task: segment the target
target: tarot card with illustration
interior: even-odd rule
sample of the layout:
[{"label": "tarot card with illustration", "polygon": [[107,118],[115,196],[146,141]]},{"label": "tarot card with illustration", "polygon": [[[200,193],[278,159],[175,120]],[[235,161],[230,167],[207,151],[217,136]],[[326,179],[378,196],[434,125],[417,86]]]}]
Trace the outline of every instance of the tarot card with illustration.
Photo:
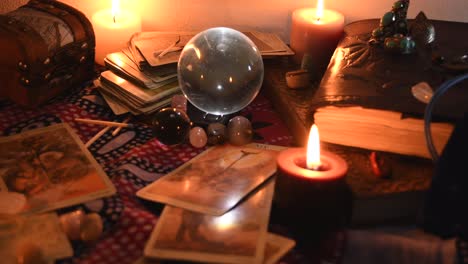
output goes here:
[{"label": "tarot card with illustration", "polygon": [[0,186],[4,186],[1,190],[25,194],[27,202],[21,213],[48,211],[77,204],[115,194],[115,188],[107,176],[93,157],[86,148],[78,137],[68,125],[64,123],[32,130],[8,137],[0,137]]},{"label": "tarot card with illustration", "polygon": [[[274,264],[278,262],[285,254],[295,246],[295,241],[285,237],[271,233],[267,233],[267,239],[264,252],[264,257],[263,264]],[[133,264],[177,264],[190,263],[186,261],[163,260],[154,258],[142,257]]]},{"label": "tarot card with illustration", "polygon": [[263,259],[274,185],[275,180],[271,179],[259,188],[244,201],[232,210],[221,216],[215,216],[203,214],[171,206],[165,207],[145,247],[144,255],[148,257],[167,259],[184,260],[215,263],[236,263],[240,264],[255,263],[262,263]]},{"label": "tarot card with illustration", "polygon": [[40,248],[47,263],[53,263],[57,259],[69,257],[73,256],[73,250],[69,241],[61,227],[58,216],[54,213],[11,217],[0,216],[0,262],[7,264],[17,264],[17,254],[24,248],[31,246]]},{"label": "tarot card with illustration", "polygon": [[167,204],[202,213],[219,216],[231,209],[244,197],[275,173],[276,169],[276,157],[281,147],[269,145],[253,144],[242,146],[225,145],[212,147],[186,163],[180,167],[137,192],[138,197]]}]

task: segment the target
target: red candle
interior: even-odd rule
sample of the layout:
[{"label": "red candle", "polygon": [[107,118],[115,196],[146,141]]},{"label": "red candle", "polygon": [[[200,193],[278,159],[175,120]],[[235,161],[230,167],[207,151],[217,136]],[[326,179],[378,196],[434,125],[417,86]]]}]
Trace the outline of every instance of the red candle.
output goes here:
[{"label": "red candle", "polygon": [[278,155],[277,163],[280,173],[287,175],[289,177],[294,177],[306,184],[313,184],[322,182],[342,180],[345,176],[347,172],[347,164],[341,157],[329,152],[321,152],[321,166],[317,169],[308,169],[306,166],[306,152],[305,148],[290,148],[283,151]]},{"label": "red candle", "polygon": [[320,147],[318,129],[315,125],[313,125],[310,132],[307,149],[303,148],[290,148],[281,152],[277,159],[277,163],[280,173],[286,175],[286,177],[292,177],[297,178],[296,180],[304,182],[306,184],[313,184],[317,182],[335,181],[343,179],[347,172],[347,164],[343,159],[333,153],[320,151]]},{"label": "red candle", "polygon": [[295,54],[293,58],[296,63],[301,63],[304,54],[308,54],[310,59],[309,66],[313,70],[320,70],[328,65],[330,58],[334,51],[339,40],[343,34],[344,22],[344,16],[340,13],[336,11],[324,8],[323,0],[318,0],[317,8],[303,8],[295,10],[292,15],[292,23],[290,35],[290,47],[294,50]]},{"label": "red candle", "polygon": [[349,212],[350,193],[345,181],[345,177],[347,173],[348,167],[346,163],[341,157],[329,152],[324,152],[320,153],[320,148],[318,130],[314,124],[311,130],[307,150],[304,148],[290,148],[283,151],[277,157],[278,172],[276,178],[274,201],[275,208],[279,211],[280,218],[285,217],[287,222],[292,223],[292,227],[301,231],[313,229],[314,223],[321,227],[328,225],[335,226],[339,223],[343,223]]}]

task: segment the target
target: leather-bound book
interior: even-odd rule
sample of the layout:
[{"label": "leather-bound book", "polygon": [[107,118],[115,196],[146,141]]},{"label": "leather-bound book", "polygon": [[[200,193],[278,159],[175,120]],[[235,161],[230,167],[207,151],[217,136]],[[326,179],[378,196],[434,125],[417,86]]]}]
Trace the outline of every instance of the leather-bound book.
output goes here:
[{"label": "leather-bound book", "polygon": [[[321,129],[322,140],[338,144],[429,158],[424,135],[423,117],[426,103],[416,98],[413,93],[414,90],[437,89],[445,81],[468,69],[468,23],[424,20],[412,20],[409,28],[432,27],[435,31],[434,41],[430,43],[417,42],[415,51],[410,54],[391,53],[381,45],[369,45],[372,30],[378,26],[378,20],[364,20],[347,25],[344,37],[338,46],[322,79],[318,89],[310,103],[313,108],[315,122]],[[468,83],[462,83],[442,96],[437,103],[433,114],[435,118],[432,127],[433,140],[438,150],[442,150],[453,130],[452,122],[468,111]]]},{"label": "leather-bound book", "polygon": [[[424,154],[403,153],[389,149],[371,148],[367,144],[359,145],[364,141],[369,140],[369,136],[357,138],[340,124],[347,120],[333,121],[327,116],[321,123],[314,119],[314,114],[328,106],[344,108],[351,107],[360,107],[372,110],[380,110],[400,116],[395,121],[411,116],[420,123],[422,133],[422,116],[426,105],[416,100],[411,93],[411,87],[423,81],[436,89],[440,83],[458,74],[463,68],[463,51],[468,52],[467,41],[460,42],[460,38],[468,36],[468,24],[442,21],[430,21],[434,26],[436,34],[436,41],[428,46],[419,47],[414,54],[388,54],[381,47],[368,45],[372,30],[379,26],[379,20],[372,19],[354,22],[345,26],[345,34],[338,46],[322,79],[314,82],[306,89],[291,89],[286,86],[285,74],[289,71],[297,70],[299,66],[286,59],[270,60],[265,62],[265,74],[263,91],[271,101],[292,134],[296,145],[305,146],[311,124],[315,122],[318,126],[323,148],[336,153],[347,161],[349,168],[347,179],[354,195],[352,223],[357,224],[405,222],[403,223],[416,223],[423,207],[424,195],[430,185],[433,172],[433,165],[426,152],[423,134],[420,134]],[[441,98],[435,109],[434,120],[452,120],[463,115],[463,108],[468,106],[461,95],[449,92]],[[378,155],[379,159],[384,161],[388,177],[376,174],[374,170],[373,155]],[[335,134],[351,143],[326,141],[327,129],[335,129]],[[378,134],[381,138],[373,142],[387,144],[387,140],[405,140],[405,134],[393,138]],[[444,56],[446,60],[437,62],[432,59],[438,56]],[[441,124],[447,126],[446,137],[450,136],[451,124]],[[366,119],[376,118],[371,110]],[[357,133],[356,127],[350,132]]]}]

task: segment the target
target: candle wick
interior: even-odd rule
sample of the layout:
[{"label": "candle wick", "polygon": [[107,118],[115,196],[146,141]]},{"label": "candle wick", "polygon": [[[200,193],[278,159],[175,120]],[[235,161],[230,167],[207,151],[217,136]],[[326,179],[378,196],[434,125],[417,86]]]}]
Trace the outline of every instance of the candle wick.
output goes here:
[{"label": "candle wick", "polygon": [[317,22],[320,22],[320,19],[322,18],[318,17],[317,20]]},{"label": "candle wick", "polygon": [[114,14],[113,18],[113,22],[116,23],[116,16]]}]

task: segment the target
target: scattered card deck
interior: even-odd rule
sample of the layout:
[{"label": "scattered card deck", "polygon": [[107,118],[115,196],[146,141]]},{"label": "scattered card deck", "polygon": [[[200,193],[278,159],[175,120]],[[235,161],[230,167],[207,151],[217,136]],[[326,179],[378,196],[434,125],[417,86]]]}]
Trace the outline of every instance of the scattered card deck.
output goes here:
[{"label": "scattered card deck", "polygon": [[202,213],[221,216],[240,202],[244,197],[274,174],[276,170],[276,157],[280,148],[276,146],[257,144],[252,144],[244,146],[234,146],[226,144],[212,147],[180,167],[137,192],[137,196],[141,198],[167,204]]},{"label": "scattered card deck", "polygon": [[0,173],[0,186],[2,191],[16,192],[26,195],[26,204],[21,212],[24,213],[49,211],[81,203],[115,194],[115,188],[105,173],[68,124],[63,123],[46,127],[23,132],[19,134],[6,137],[0,137],[0,162],[1,166]]},{"label": "scattered card deck", "polygon": [[166,259],[187,260],[217,263],[236,263],[240,264],[255,263],[263,263],[267,231],[275,180],[271,179],[250,195],[240,204],[230,211],[221,216],[215,216],[203,214],[171,206],[165,207],[147,244],[144,251],[145,256]]}]

